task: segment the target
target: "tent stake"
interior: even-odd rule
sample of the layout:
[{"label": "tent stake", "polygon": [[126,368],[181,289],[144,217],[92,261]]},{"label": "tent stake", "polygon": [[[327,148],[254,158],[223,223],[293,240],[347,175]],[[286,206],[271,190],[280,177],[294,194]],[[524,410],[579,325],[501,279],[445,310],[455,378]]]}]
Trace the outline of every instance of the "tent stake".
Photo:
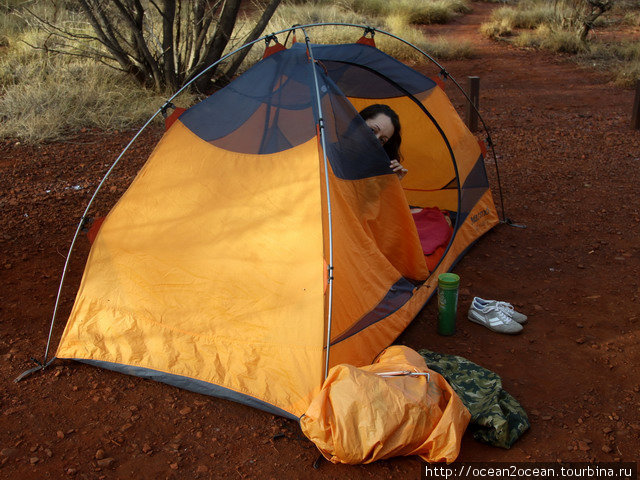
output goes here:
[{"label": "tent stake", "polygon": [[14,383],[17,383],[33,374],[34,373],[40,371],[44,371],[57,357],[53,357],[50,361],[45,364],[42,363],[36,359],[32,357],[31,360],[39,366],[27,370],[21,373],[19,376],[14,379]]}]

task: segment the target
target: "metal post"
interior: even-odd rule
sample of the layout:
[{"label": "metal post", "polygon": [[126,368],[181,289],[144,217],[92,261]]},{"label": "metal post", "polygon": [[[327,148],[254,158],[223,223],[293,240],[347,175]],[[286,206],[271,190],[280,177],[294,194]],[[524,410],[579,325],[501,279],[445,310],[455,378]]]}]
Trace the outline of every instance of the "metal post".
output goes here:
[{"label": "metal post", "polygon": [[478,118],[479,96],[480,77],[474,76],[469,76],[468,81],[469,101],[466,106],[466,124],[471,132],[477,131],[478,127]]},{"label": "metal post", "polygon": [[636,130],[640,130],[640,80],[637,80],[636,87],[634,106],[632,114],[632,128]]}]

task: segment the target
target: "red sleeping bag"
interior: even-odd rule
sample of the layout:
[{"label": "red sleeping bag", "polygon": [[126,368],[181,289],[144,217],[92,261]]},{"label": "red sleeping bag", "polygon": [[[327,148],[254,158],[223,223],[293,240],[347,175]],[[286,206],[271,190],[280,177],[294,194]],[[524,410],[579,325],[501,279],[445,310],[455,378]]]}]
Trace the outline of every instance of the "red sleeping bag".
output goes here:
[{"label": "red sleeping bag", "polygon": [[433,271],[437,265],[445,251],[451,238],[452,232],[452,228],[447,220],[444,212],[437,208],[425,208],[420,211],[412,214],[415,223],[422,248],[429,270]]}]

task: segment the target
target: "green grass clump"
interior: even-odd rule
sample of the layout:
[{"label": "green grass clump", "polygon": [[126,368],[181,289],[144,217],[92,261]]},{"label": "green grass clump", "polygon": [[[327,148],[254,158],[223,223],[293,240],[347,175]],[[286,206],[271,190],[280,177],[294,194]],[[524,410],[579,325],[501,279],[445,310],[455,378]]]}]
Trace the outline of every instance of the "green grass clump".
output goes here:
[{"label": "green grass clump", "polygon": [[556,10],[551,2],[547,3],[533,2],[521,2],[527,5],[509,6],[501,7],[493,11],[490,21],[481,26],[481,31],[491,37],[502,36],[499,32],[506,32],[503,34],[511,34],[514,29],[534,29],[543,24],[551,24],[558,18]]},{"label": "green grass clump", "polygon": [[625,87],[632,87],[640,78],[640,41],[624,41],[626,42],[598,43],[591,44],[589,49],[578,56],[578,62],[585,64],[610,73],[615,84]]},{"label": "green grass clump", "polygon": [[634,26],[640,26],[640,12],[636,11],[634,12],[626,12],[623,17],[621,22],[623,25]]},{"label": "green grass clump", "polygon": [[407,24],[422,24],[445,23],[449,22],[458,14],[471,12],[471,9],[468,0],[395,0],[391,1],[387,0],[341,0],[340,4],[346,10],[352,11],[367,17],[387,17],[392,15],[404,17]]},{"label": "green grass clump", "polygon": [[556,53],[569,53],[573,54],[585,51],[587,47],[585,43],[581,41],[576,32],[555,27],[550,27],[546,25],[541,25],[532,31],[526,31],[514,38],[513,43],[518,46],[539,48]]},{"label": "green grass clump", "polygon": [[640,63],[639,59],[634,61],[630,62],[614,67],[614,83],[620,86],[627,87],[631,87],[635,85],[640,79]]}]

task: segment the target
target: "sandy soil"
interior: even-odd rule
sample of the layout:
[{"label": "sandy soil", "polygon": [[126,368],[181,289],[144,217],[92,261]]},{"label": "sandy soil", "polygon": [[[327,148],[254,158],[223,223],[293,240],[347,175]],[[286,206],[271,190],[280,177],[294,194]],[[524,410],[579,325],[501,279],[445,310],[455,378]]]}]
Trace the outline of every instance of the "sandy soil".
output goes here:
[{"label": "sandy soil", "polygon": [[[640,287],[639,198],[640,132],[629,129],[634,92],[611,86],[604,75],[578,67],[567,59],[490,42],[477,35],[477,27],[493,6],[476,3],[474,13],[446,26],[430,27],[427,32],[472,40],[478,55],[470,60],[446,63],[447,69],[465,86],[467,75],[481,76],[481,107],[496,145],[507,217],[527,225],[526,230],[501,225],[479,241],[455,268],[462,281],[457,334],[447,338],[436,335],[434,301],[429,304],[397,341],[412,347],[462,355],[500,374],[506,390],[515,396],[530,414],[532,428],[509,450],[488,447],[465,435],[459,461],[637,461],[640,450]],[[72,362],[60,362],[16,385],[12,379],[33,365],[29,357],[43,358],[58,282],[77,221],[100,178],[133,134],[86,132],[68,141],[31,148],[12,141],[0,142],[0,332],[0,479],[73,478],[420,478],[423,463],[417,458],[400,458],[364,466],[339,466],[323,461],[314,469],[318,451],[301,433],[297,424],[244,406]],[[465,314],[473,295],[510,301],[531,317],[523,334],[515,337],[499,335],[466,320]],[[145,134],[121,163],[98,198],[93,214],[105,214],[129,183],[161,134],[159,127]],[[53,336],[52,354],[72,303],[89,247],[83,238],[78,243]],[[448,88],[457,107],[463,102],[449,81]],[[497,196],[494,162],[490,159],[488,166]]]}]

